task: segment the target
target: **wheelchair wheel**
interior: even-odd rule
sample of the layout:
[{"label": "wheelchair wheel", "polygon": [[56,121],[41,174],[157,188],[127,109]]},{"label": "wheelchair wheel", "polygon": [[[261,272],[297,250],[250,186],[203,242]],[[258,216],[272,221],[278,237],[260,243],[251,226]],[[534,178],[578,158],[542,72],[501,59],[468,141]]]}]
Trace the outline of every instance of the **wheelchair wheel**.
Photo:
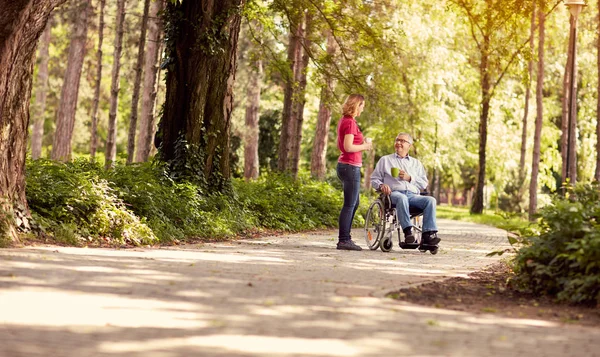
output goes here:
[{"label": "wheelchair wheel", "polygon": [[384,252],[388,252],[392,249],[393,243],[391,237],[391,236],[384,238],[381,242],[380,246],[382,251]]},{"label": "wheelchair wheel", "polygon": [[365,231],[365,238],[367,245],[369,249],[374,250],[378,249],[385,230],[386,221],[384,215],[384,208],[382,202],[379,200],[377,200],[372,203],[367,212],[366,218]]}]

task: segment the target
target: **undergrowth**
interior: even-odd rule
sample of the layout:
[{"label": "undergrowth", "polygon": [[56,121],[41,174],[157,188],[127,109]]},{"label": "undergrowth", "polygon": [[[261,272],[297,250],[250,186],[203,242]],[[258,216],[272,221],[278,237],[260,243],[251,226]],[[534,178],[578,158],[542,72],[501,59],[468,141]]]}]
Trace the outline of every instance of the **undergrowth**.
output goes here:
[{"label": "undergrowth", "polygon": [[[99,165],[83,159],[64,164],[46,160],[28,161],[26,171],[28,203],[39,234],[51,236],[58,242],[69,245],[104,244],[120,245],[124,244],[145,245],[200,238],[221,239],[252,231],[268,229],[294,231],[336,227],[339,213],[342,203],[342,192],[329,184],[312,180],[305,172],[295,180],[284,174],[269,174],[249,183],[241,179],[232,179],[232,193],[202,193],[198,186],[189,182],[177,182],[171,179],[162,164],[150,163],[131,165],[117,165],[114,169],[106,171]],[[366,203],[362,203],[355,224],[363,225],[362,216]]]},{"label": "undergrowth", "polygon": [[582,184],[569,188],[566,197],[556,196],[551,204],[543,208],[540,212],[541,221],[539,234],[523,237],[522,242],[524,246],[518,250],[514,262],[516,277],[514,282],[519,288],[542,294],[556,296],[558,300],[579,303],[600,304],[600,187],[595,184]]}]

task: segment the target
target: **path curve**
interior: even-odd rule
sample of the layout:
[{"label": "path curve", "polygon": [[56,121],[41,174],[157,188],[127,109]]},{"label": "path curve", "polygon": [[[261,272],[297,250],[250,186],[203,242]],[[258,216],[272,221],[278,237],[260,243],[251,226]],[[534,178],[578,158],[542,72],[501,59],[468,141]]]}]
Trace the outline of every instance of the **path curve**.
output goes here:
[{"label": "path curve", "polygon": [[[506,232],[481,225],[439,219],[442,241],[439,255],[400,250],[396,246],[391,253],[365,250],[359,252],[335,250],[336,231],[328,231],[160,249],[132,249],[122,250],[49,247],[0,250],[0,357],[40,356],[83,357],[94,356],[134,357],[211,356],[584,356],[600,356],[600,330],[536,320],[513,319],[424,307],[385,298],[387,292],[431,281],[469,274],[497,261],[498,257],[486,257],[487,252],[507,247]],[[362,230],[353,230],[354,239],[364,247]]]}]

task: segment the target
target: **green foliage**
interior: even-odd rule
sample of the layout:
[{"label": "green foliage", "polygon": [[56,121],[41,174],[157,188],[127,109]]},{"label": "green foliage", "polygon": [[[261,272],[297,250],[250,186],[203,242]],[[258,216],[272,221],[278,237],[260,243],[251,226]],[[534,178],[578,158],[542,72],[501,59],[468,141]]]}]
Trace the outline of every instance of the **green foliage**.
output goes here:
[{"label": "green foliage", "polygon": [[[337,221],[342,202],[342,193],[327,183],[310,180],[308,173],[302,173],[297,180],[282,174],[262,175],[258,181],[246,182],[241,179],[233,179],[233,184],[228,193],[204,193],[197,184],[187,181],[175,181],[167,172],[167,165],[146,163],[126,166],[118,163],[113,170],[104,171],[100,165],[83,160],[65,164],[42,160],[27,163],[27,196],[34,220],[41,231],[52,234],[57,242],[72,245],[107,243],[115,245],[127,244],[142,245],[194,238],[204,238],[217,239],[242,233],[254,229],[277,229],[294,231],[337,226]],[[359,211],[356,222],[362,225]],[[362,203],[361,212],[366,209]]]},{"label": "green foliage", "polygon": [[258,146],[259,166],[262,172],[276,169],[277,165],[278,151],[280,132],[281,112],[278,110],[271,110],[261,115],[259,119],[259,142]]},{"label": "green foliage", "polygon": [[525,193],[526,191],[526,181],[519,177],[519,172],[512,172],[509,179],[504,187],[504,192],[499,193],[498,198],[498,208],[503,211],[513,213],[522,213],[526,211]]},{"label": "green foliage", "polygon": [[578,303],[600,303],[600,189],[598,184],[582,184],[568,190],[569,194],[567,198],[557,196],[552,203],[541,210],[540,235],[529,237],[526,246],[519,250],[514,262],[517,275],[515,281],[518,286],[539,293],[554,295],[560,300]]},{"label": "green foliage", "polygon": [[12,214],[4,209],[4,200],[0,200],[0,248],[9,247],[12,241],[9,235],[9,231],[11,222],[13,218]]},{"label": "green foliage", "polygon": [[339,191],[325,183],[309,179],[307,174],[303,174],[296,180],[284,174],[276,174],[262,175],[257,181],[246,183],[240,180],[235,181],[234,186],[239,195],[241,205],[254,214],[256,220],[262,227],[296,231],[299,230],[336,226],[342,202],[342,197]]},{"label": "green foliage", "polygon": [[102,176],[102,169],[96,164],[81,160],[66,164],[43,160],[37,160],[27,163],[26,177],[27,181],[27,197],[29,206],[39,219],[43,229],[55,233],[55,237],[61,241],[71,244],[77,242],[97,242],[101,240],[114,244],[152,244],[158,240],[143,220],[134,215],[117,195]]}]

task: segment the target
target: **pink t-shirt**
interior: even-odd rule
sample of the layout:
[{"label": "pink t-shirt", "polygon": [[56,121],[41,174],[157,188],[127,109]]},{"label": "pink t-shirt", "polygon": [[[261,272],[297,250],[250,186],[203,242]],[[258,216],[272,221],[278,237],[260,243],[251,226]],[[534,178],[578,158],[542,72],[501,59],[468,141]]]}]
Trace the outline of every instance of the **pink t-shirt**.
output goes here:
[{"label": "pink t-shirt", "polygon": [[353,145],[358,145],[362,144],[364,140],[363,135],[358,126],[354,118],[350,116],[345,116],[338,122],[337,135],[338,133],[337,144],[338,148],[341,152],[338,162],[360,167],[362,166],[362,152],[346,152],[344,148],[344,139],[345,135],[350,134],[354,135]]}]

